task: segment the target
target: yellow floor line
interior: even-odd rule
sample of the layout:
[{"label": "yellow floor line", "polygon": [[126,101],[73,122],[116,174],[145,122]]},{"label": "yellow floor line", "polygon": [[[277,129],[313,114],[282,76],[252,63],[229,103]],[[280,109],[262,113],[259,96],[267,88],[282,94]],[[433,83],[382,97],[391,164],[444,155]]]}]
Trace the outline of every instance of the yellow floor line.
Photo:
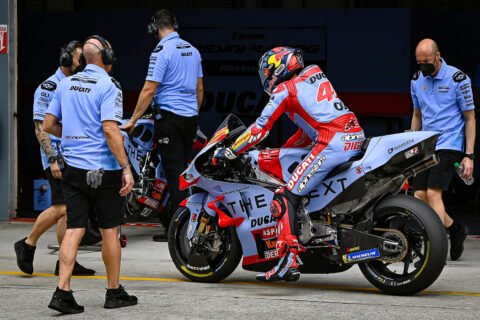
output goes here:
[{"label": "yellow floor line", "polygon": [[[250,281],[230,281],[226,280],[218,284],[247,285],[281,287],[303,289],[317,289],[342,291],[359,292],[381,292],[377,289],[372,287],[370,288],[347,286],[335,285],[330,285],[299,283],[294,284],[292,283],[265,283]],[[145,277],[132,277],[122,276],[119,280],[126,281],[135,281],[158,282],[166,282],[170,283],[177,282],[192,282],[188,280],[179,278],[167,278]],[[440,295],[461,296],[480,297],[480,292],[453,291],[429,290],[425,290],[420,294],[425,295]],[[45,273],[35,273],[31,276],[19,271],[0,271],[0,275],[8,275],[28,277],[57,277],[53,274]],[[106,276],[75,276],[72,278],[93,279],[99,279],[106,280]]]}]

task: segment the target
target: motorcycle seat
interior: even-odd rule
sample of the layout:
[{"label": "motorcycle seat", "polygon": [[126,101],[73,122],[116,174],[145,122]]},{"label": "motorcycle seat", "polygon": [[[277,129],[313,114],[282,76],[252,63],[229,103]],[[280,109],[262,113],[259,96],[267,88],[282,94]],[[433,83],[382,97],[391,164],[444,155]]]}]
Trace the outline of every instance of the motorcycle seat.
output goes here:
[{"label": "motorcycle seat", "polygon": [[369,144],[371,140],[371,138],[367,138],[362,145],[361,150],[360,148],[361,153],[355,156],[351,157],[348,161],[337,166],[329,172],[325,179],[327,179],[339,174],[349,169],[353,163],[354,162],[361,159],[364,155]]}]

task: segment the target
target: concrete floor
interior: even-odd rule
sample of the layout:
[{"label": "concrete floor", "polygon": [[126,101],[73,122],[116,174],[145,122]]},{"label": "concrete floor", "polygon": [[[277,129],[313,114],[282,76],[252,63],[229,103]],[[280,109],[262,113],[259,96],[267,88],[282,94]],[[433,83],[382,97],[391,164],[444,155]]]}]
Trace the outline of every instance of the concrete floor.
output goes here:
[{"label": "concrete floor", "polygon": [[[103,309],[105,290],[105,273],[99,251],[80,251],[78,261],[88,267],[96,269],[98,276],[87,278],[74,278],[73,287],[77,301],[87,309],[83,314],[60,317],[64,319],[254,319],[411,319],[480,319],[480,241],[471,239],[466,242],[466,251],[461,261],[448,261],[441,277],[424,293],[411,297],[395,297],[382,294],[373,288],[363,277],[356,266],[345,273],[334,275],[305,275],[296,283],[267,285],[255,282],[254,273],[238,269],[227,281],[217,284],[200,284],[187,281],[176,269],[170,259],[166,243],[153,243],[150,236],[158,231],[153,228],[127,227],[123,229],[129,237],[128,246],[123,249],[122,272],[123,278],[121,282],[129,292],[138,296],[139,306],[113,310]],[[28,223],[0,223],[0,319],[43,319],[55,317],[58,313],[46,308],[57,283],[53,273],[58,254],[46,247],[55,243],[55,235],[52,229],[39,242],[34,262],[35,276],[22,275],[17,268],[13,246],[15,241],[27,235],[32,225]]]}]

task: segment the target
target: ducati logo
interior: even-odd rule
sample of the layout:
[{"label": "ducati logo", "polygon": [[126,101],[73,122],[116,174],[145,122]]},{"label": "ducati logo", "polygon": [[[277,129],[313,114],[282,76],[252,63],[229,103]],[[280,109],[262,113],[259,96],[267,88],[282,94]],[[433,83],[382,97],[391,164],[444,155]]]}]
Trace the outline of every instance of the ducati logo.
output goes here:
[{"label": "ducati logo", "polygon": [[297,188],[298,192],[302,192],[306,187],[306,186],[310,180],[314,175],[323,163],[325,162],[326,158],[325,156],[321,156],[318,161],[314,164],[312,168],[305,177]]},{"label": "ducati logo", "polygon": [[305,171],[312,163],[315,158],[314,154],[310,154],[296,169],[294,172],[287,185],[287,188],[291,191],[301,176]]}]

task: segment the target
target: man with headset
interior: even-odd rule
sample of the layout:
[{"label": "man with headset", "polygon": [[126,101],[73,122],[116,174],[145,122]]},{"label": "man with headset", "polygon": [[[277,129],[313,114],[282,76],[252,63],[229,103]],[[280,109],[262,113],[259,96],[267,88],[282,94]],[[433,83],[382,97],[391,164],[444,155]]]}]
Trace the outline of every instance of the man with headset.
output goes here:
[{"label": "man with headset", "polygon": [[[29,236],[18,241],[14,244],[17,260],[17,264],[20,270],[28,274],[33,274],[33,263],[35,250],[38,239],[50,228],[57,223],[56,233],[59,246],[62,242],[66,228],[66,210],[65,201],[61,184],[61,179],[62,175],[59,163],[61,159],[59,155],[61,147],[61,140],[47,133],[43,129],[43,123],[48,106],[52,99],[59,82],[65,78],[71,76],[79,70],[79,58],[81,54],[81,42],[73,40],[61,49],[60,59],[59,60],[60,66],[55,73],[42,83],[35,92],[34,97],[34,108],[33,117],[35,128],[35,133],[40,146],[40,150],[43,168],[47,177],[52,193],[52,206],[41,213],[38,217]],[[94,270],[86,268],[75,262],[73,274],[86,276],[95,274]],[[58,275],[59,269],[59,261],[57,260],[55,274]]]},{"label": "man with headset", "polygon": [[124,223],[125,213],[125,196],[130,192],[134,182],[123,144],[123,139],[118,125],[123,117],[123,100],[120,84],[108,74],[112,69],[115,57],[112,47],[104,38],[94,35],[86,39],[83,48],[83,55],[80,59],[81,63],[86,65],[83,71],[60,82],[51,103],[48,108],[44,123],[44,130],[62,139],[64,152],[65,168],[62,181],[67,207],[67,230],[60,249],[60,266],[59,283],[48,307],[63,313],[80,313],[84,311],[84,307],[77,304],[73,296],[70,284],[73,267],[79,244],[86,230],[89,213],[92,207],[96,215],[102,238],[102,255],[107,275],[107,289],[104,308],[119,308],[137,304],[137,298],[128,294],[119,283],[121,255],[118,226]]},{"label": "man with headset", "polygon": [[[155,121],[155,140],[158,144],[158,149],[163,163],[171,197],[171,207],[169,212],[160,217],[162,224],[167,228],[174,211],[178,205],[186,196],[186,191],[179,191],[179,176],[187,166],[188,156],[192,146],[197,127],[198,113],[203,100],[203,76],[201,64],[201,57],[197,49],[181,38],[177,32],[178,24],[174,14],[170,10],[163,9],[155,13],[147,30],[159,41],[151,55],[146,80],[138,99],[134,113],[129,122],[121,128],[130,131],[134,128],[136,122],[144,113],[151,103],[161,117]],[[164,235],[154,236],[154,240],[161,241]]]}]

